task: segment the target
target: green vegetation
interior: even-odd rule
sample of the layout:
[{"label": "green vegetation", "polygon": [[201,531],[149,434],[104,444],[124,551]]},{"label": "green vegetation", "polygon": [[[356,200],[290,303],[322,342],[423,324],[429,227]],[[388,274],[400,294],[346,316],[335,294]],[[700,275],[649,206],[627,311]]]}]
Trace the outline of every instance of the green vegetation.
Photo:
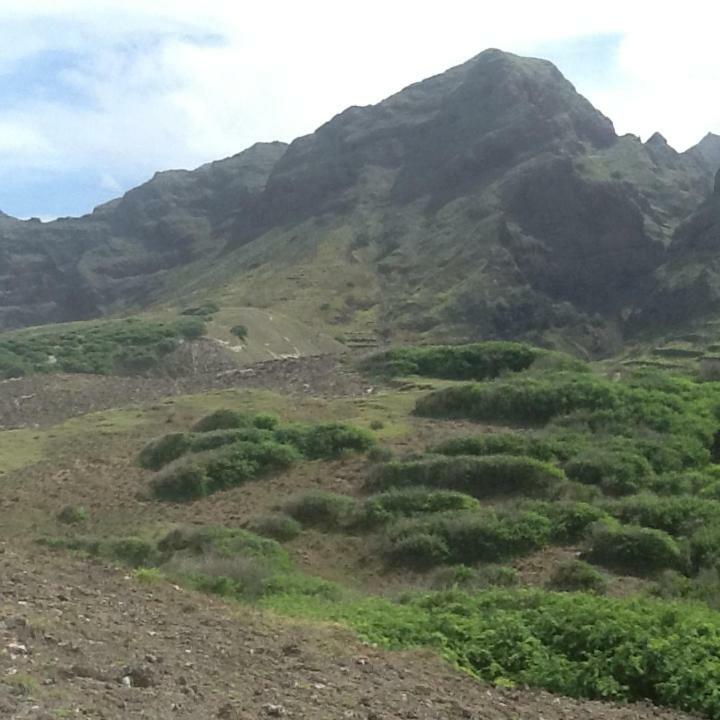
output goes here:
[{"label": "green vegetation", "polygon": [[261,536],[273,539],[283,543],[294,539],[302,532],[302,525],[292,517],[284,513],[277,512],[252,519],[248,524],[247,529],[251,532]]},{"label": "green vegetation", "polygon": [[455,380],[483,380],[495,378],[505,373],[515,373],[529,369],[537,360],[543,366],[581,371],[587,367],[583,362],[569,356],[544,350],[525,344],[513,342],[488,341],[462,345],[440,345],[420,347],[407,346],[394,348],[374,355],[364,360],[361,366],[363,370],[371,374],[386,377],[414,375]]},{"label": "green vegetation", "polygon": [[0,377],[16,377],[31,373],[49,373],[53,372],[107,374],[120,373],[142,373],[156,368],[161,358],[176,348],[181,340],[199,338],[204,332],[204,324],[200,318],[183,318],[169,322],[151,321],[138,318],[129,318],[122,320],[109,320],[38,329],[31,329],[2,334],[0,338]]},{"label": "green vegetation", "polygon": [[83,523],[89,518],[89,514],[85,508],[72,505],[64,506],[57,515],[58,522],[68,525],[74,525]]},{"label": "green vegetation", "polygon": [[242,324],[236,324],[230,328],[230,333],[234,336],[241,340],[245,340],[247,337],[249,332],[247,326]]},{"label": "green vegetation", "polygon": [[523,494],[532,496],[545,497],[557,489],[563,482],[565,477],[562,471],[550,464],[532,458],[507,455],[494,455],[481,457],[469,456],[428,456],[413,460],[392,461],[378,467],[369,482],[371,488],[379,490],[418,486],[434,487],[455,490],[480,498],[501,495]]},{"label": "green vegetation", "polygon": [[586,556],[589,560],[608,567],[642,575],[650,575],[666,569],[683,569],[687,564],[681,548],[669,534],[660,530],[632,525],[622,525],[612,522],[599,522],[591,528]]},{"label": "green vegetation", "polygon": [[277,418],[271,415],[263,414],[250,414],[227,409],[219,409],[197,422],[193,428],[194,432],[206,432],[253,427],[270,430],[274,429],[278,423]]},{"label": "green vegetation", "polygon": [[603,595],[606,591],[608,583],[603,574],[587,563],[580,560],[567,560],[556,567],[548,584],[549,589],[568,592],[589,592]]},{"label": "green vegetation", "polygon": [[429,567],[443,563],[494,562],[539,549],[549,543],[552,529],[550,521],[541,515],[530,511],[502,511],[484,510],[479,512],[441,513],[425,517],[409,518],[398,521],[388,528],[383,547],[383,553],[390,563],[415,567]]},{"label": "green vegetation", "polygon": [[459,492],[447,490],[431,490],[420,487],[413,487],[402,489],[397,489],[371,496],[365,500],[362,510],[362,524],[371,527],[382,525],[400,518],[421,514],[457,511],[458,512],[476,510],[480,508],[480,504],[475,498]]},{"label": "green vegetation", "polygon": [[391,648],[432,647],[457,666],[483,680],[504,685],[527,685],[570,696],[621,701],[647,701],[715,718],[720,716],[720,701],[715,690],[720,682],[720,625],[716,613],[696,605],[648,600],[621,600],[589,594],[518,590],[490,590],[473,595],[457,591],[419,595],[399,604],[376,598],[343,603],[287,597],[271,599],[268,606],[305,617],[343,621],[354,627],[365,640]]},{"label": "green vegetation", "polygon": [[292,446],[272,441],[251,442],[241,441],[224,447],[217,451],[205,453],[187,461],[181,460],[166,467],[153,480],[151,485],[153,493],[158,499],[181,502],[196,500],[219,491],[225,490],[263,476],[289,467],[300,459],[300,454]]},{"label": "green vegetation", "polygon": [[370,433],[362,429],[339,423],[279,426],[277,418],[266,414],[255,415],[222,409],[202,419],[194,426],[196,432],[173,433],[152,441],[141,450],[138,457],[139,464],[144,468],[160,472],[152,481],[152,493],[159,499],[181,502],[195,500],[289,467],[302,459],[333,459],[349,452],[363,452],[373,447],[375,440]]},{"label": "green vegetation", "polygon": [[590,448],[579,453],[563,466],[569,479],[586,484],[600,486],[604,492],[610,495],[625,495],[634,493],[649,486],[654,476],[652,468],[646,458],[636,453],[625,451],[615,451],[602,448]]},{"label": "green vegetation", "polygon": [[351,523],[356,509],[356,502],[353,498],[343,495],[320,490],[307,492],[292,498],[282,506],[285,512],[304,526],[321,528],[327,530],[338,529]]}]

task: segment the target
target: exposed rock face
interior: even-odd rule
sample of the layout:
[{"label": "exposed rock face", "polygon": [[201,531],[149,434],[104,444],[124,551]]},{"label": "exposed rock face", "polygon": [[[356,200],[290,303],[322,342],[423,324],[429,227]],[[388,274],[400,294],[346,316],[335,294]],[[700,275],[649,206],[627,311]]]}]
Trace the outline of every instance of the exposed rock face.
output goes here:
[{"label": "exposed rock face", "polygon": [[[190,172],[167,172],[85,217],[42,225],[0,218],[0,328],[89,316],[119,305],[141,305],[181,295],[185,283],[176,273],[192,266],[194,288],[216,288],[218,264],[227,285],[242,279],[247,304],[261,303],[292,313],[296,308],[343,307],[326,322],[351,325],[361,312],[386,336],[409,332],[459,337],[537,335],[554,328],[582,327],[581,333],[597,334],[599,327],[619,331],[625,317],[646,318],[647,297],[655,298],[669,258],[708,244],[705,234],[714,200],[692,215],[711,193],[720,138],[710,135],[687,153],[677,153],[659,133],[644,143],[634,136],[617,137],[610,121],[579,94],[551,63],[488,50],[462,65],[411,86],[375,106],[350,108],[288,147],[279,143],[258,145],[234,157]],[[350,272],[362,275],[362,293],[348,294]],[[324,260],[317,259],[318,248],[328,246]],[[317,263],[335,262],[331,273]]]},{"label": "exposed rock face", "polygon": [[143,303],[159,290],[165,271],[187,264],[203,253],[217,253],[224,247],[224,225],[248,207],[262,190],[271,168],[286,149],[282,143],[257,145],[229,159],[206,165],[192,172],[174,171],[159,173],[149,182],[127,193],[124,197],[99,207],[91,214],[77,219],[67,218],[44,224],[37,221],[22,222],[6,216],[0,217],[0,329],[40,323],[81,319],[97,315],[114,302]]},{"label": "exposed rock face", "polygon": [[708,133],[698,144],[688,150],[686,154],[694,158],[713,173],[720,169],[720,135],[712,133]]}]

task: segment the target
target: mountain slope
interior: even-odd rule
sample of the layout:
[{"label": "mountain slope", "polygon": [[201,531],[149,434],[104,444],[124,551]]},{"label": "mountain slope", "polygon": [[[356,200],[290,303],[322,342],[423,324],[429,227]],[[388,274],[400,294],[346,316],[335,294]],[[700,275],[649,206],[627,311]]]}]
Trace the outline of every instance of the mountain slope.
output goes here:
[{"label": "mountain slope", "polygon": [[257,145],[229,159],[206,165],[192,172],[174,171],[159,173],[149,182],[129,192],[123,197],[99,207],[92,214],[79,218],[65,218],[46,224],[35,221],[22,222],[6,216],[0,217],[0,329],[36,324],[88,318],[99,314],[115,303],[123,304],[141,303],[162,274],[171,268],[188,263],[198,257],[216,254],[223,246],[223,225],[247,208],[263,187],[271,168],[286,148],[280,143]]},{"label": "mountain slope", "polygon": [[278,310],[344,336],[462,338],[523,335],[548,342],[561,336],[596,353],[610,350],[626,330],[626,319],[649,317],[641,311],[657,287],[657,275],[676,232],[711,193],[717,155],[717,137],[710,135],[688,153],[676,153],[658,133],[645,143],[633,136],[617,137],[610,120],[585,100],[551,63],[488,50],[462,65],[411,86],[375,106],[349,108],[314,132],[289,144],[258,145],[233,158],[190,172],[167,172],[86,217],[42,225],[3,218],[0,227],[0,259],[8,270],[0,281],[0,328],[89,316],[133,305],[184,304],[189,297]]}]

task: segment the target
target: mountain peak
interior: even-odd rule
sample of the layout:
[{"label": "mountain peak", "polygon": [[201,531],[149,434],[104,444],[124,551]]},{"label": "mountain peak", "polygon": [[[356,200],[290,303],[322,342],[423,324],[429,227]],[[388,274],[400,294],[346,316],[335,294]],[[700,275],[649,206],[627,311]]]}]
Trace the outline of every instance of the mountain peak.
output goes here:
[{"label": "mountain peak", "polygon": [[687,154],[702,164],[714,174],[720,167],[720,136],[709,131],[700,142],[688,150]]},{"label": "mountain peak", "polygon": [[667,140],[660,132],[656,131],[646,142],[646,145],[660,147],[670,147]]}]

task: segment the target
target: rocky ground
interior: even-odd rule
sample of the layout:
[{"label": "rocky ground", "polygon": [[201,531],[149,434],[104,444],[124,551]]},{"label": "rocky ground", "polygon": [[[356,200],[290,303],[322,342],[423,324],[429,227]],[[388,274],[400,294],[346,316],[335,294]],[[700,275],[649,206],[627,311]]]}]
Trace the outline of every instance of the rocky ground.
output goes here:
[{"label": "rocky ground", "polygon": [[461,719],[506,720],[513,718],[543,718],[547,720],[679,720],[683,715],[646,706],[620,706],[558,698],[545,693],[487,688],[426,653],[394,653],[381,651],[358,642],[344,629],[299,624],[225,603],[165,583],[145,584],[119,570],[41,551],[0,545],[0,717],[10,720],[84,717],[107,720],[184,718],[233,720],[280,717],[319,720]]},{"label": "rocky ground", "polygon": [[313,357],[291,358],[267,361],[243,368],[237,367],[200,366],[197,371],[177,377],[128,377],[73,374],[35,375],[0,382],[0,430],[29,426],[36,427],[48,427],[69,417],[180,395],[232,388],[251,388],[270,389],[282,393],[309,395],[317,397],[357,396],[367,393],[369,387],[366,381],[353,371],[346,360],[334,355]]}]

